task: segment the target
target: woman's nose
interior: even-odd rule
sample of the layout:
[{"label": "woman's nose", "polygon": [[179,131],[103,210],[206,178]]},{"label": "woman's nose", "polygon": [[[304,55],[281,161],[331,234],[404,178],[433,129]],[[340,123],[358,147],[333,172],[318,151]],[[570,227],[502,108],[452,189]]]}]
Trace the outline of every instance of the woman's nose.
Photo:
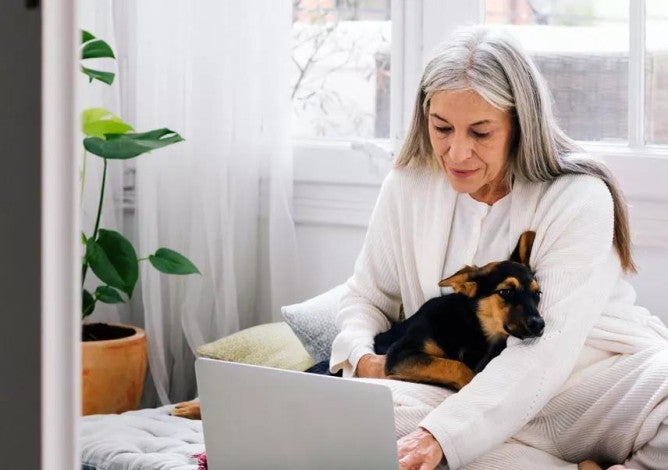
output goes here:
[{"label": "woman's nose", "polygon": [[451,145],[449,151],[449,156],[451,161],[455,163],[461,162],[471,157],[472,153],[472,149],[471,144],[469,140],[466,136],[460,135],[455,134],[452,138]]}]

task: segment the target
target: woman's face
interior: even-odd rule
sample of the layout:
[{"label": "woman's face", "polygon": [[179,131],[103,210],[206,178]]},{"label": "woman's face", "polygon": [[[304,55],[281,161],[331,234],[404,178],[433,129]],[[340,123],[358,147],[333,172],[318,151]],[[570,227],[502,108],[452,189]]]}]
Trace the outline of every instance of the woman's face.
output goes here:
[{"label": "woman's face", "polygon": [[470,194],[474,199],[491,204],[509,192],[505,182],[505,170],[512,141],[513,128],[510,112],[496,108],[483,99],[477,92],[470,90],[462,91],[441,91],[434,93],[431,99],[428,115],[430,141],[435,155],[438,158],[448,180],[456,191]]}]

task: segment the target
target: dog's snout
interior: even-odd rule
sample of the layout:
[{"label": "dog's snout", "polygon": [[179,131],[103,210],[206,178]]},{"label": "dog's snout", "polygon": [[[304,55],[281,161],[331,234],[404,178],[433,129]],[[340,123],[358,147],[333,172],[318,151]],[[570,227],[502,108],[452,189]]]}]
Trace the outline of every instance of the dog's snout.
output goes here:
[{"label": "dog's snout", "polygon": [[531,316],[527,318],[526,324],[528,330],[533,336],[538,336],[542,335],[545,325],[543,318],[539,316]]}]

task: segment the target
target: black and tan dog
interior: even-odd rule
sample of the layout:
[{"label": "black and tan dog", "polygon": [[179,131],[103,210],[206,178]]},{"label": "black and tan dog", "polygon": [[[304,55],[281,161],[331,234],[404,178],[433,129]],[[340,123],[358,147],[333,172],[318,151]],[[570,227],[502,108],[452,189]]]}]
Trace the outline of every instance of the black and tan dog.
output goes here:
[{"label": "black and tan dog", "polygon": [[[509,260],[490,263],[480,268],[467,266],[452,276],[439,282],[440,286],[452,286],[454,293],[428,300],[414,315],[402,322],[394,324],[391,329],[376,336],[374,346],[376,354],[386,354],[385,374],[392,379],[427,383],[447,386],[458,390],[466,384],[506,347],[506,338],[510,335],[523,339],[542,335],[544,322],[537,309],[540,296],[540,288],[528,265],[535,232],[524,232]],[[197,419],[201,417],[199,400],[177,404],[171,415]],[[324,360],[307,371],[328,374],[329,362]]]},{"label": "black and tan dog", "polygon": [[537,309],[541,292],[538,284],[528,265],[529,257],[535,236],[535,232],[525,232],[521,236],[517,246],[508,261],[490,263],[480,268],[467,266],[452,276],[439,282],[440,286],[451,286],[454,293],[428,300],[415,314],[403,322],[395,324],[390,330],[375,337],[375,350],[377,354],[386,354],[385,373],[388,378],[447,386],[459,390],[466,384],[505,348],[507,336],[511,335],[521,339],[540,336],[543,331],[545,324]]}]

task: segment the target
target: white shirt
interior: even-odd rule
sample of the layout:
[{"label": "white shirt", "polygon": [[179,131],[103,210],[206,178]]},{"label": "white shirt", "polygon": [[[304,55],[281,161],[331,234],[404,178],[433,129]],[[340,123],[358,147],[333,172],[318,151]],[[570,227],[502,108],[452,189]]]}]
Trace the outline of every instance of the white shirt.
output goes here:
[{"label": "white shirt", "polygon": [[[468,194],[463,193],[457,195],[447,251],[442,272],[442,278],[447,278],[462,268],[466,265],[473,265],[482,266],[490,262],[504,260],[508,258],[518,240],[510,241],[510,193],[492,205],[475,200]],[[449,288],[443,288],[441,294],[449,293]]]}]

